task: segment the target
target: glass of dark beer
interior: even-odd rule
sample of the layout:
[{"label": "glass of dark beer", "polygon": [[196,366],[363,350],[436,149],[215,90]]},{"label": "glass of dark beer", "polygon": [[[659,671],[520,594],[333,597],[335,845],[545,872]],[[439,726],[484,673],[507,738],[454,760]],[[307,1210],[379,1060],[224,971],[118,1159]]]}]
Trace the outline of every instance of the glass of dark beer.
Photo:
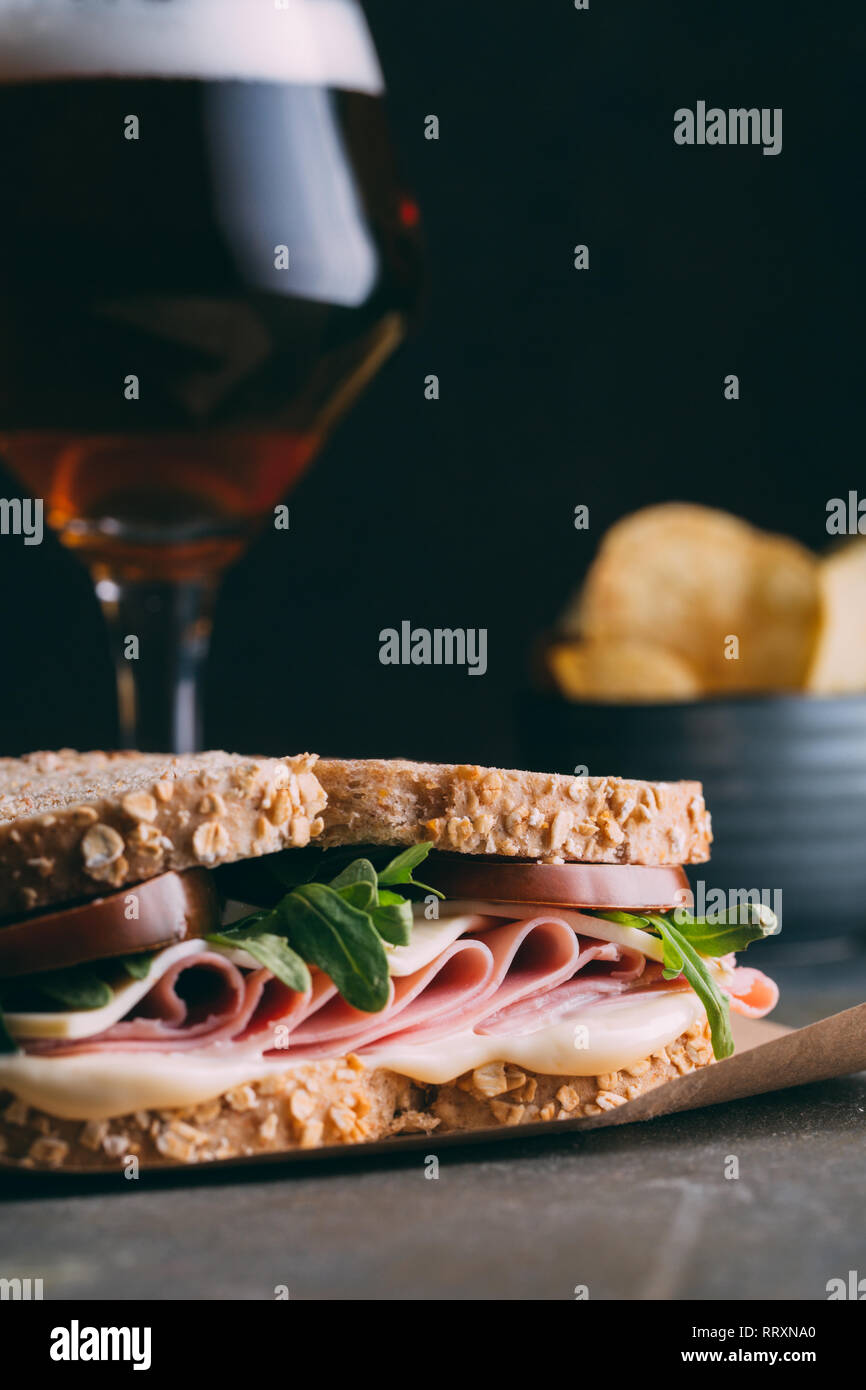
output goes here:
[{"label": "glass of dark beer", "polygon": [[66,544],[87,562],[110,623],[117,671],[122,745],[188,751],[201,745],[201,677],[218,577],[260,525],[287,523],[281,501],[318,452],[329,431],[402,337],[416,307],[421,279],[417,207],[396,179],[383,113],[381,73],[358,0],[0,0],[0,454]]}]

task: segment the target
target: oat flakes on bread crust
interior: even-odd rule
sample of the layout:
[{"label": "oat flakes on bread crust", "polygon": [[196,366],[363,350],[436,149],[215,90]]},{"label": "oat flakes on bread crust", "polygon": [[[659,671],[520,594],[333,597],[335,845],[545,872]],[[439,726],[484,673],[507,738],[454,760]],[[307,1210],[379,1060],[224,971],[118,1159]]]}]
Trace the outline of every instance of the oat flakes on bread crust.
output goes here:
[{"label": "oat flakes on bread crust", "polygon": [[228,862],[306,843],[320,834],[326,798],[315,773],[316,755],[258,759],[217,751],[188,756],[62,751],[0,760],[0,916],[108,892],[170,870]]},{"label": "oat flakes on bread crust", "polygon": [[356,1055],[296,1065],[289,1071],[233,1088],[219,1097],[182,1110],[145,1111],[101,1121],[63,1120],[31,1108],[7,1092],[0,1093],[0,1164],[36,1170],[119,1170],[129,1155],[135,1155],[144,1168],[242,1158],[336,1145],[366,1143],[408,1133],[447,1133],[578,1118],[591,1119],[681,1075],[714,1063],[708,1025],[705,1021],[696,1023],[666,1047],[611,1074],[574,1077],[536,1073],[502,1062],[489,1063],[441,1086],[426,1086],[383,1068],[368,1067]]},{"label": "oat flakes on bread crust", "polygon": [[707,861],[712,832],[700,782],[651,783],[613,777],[587,777],[394,760],[320,760],[316,770],[329,799],[321,845],[372,844],[406,845],[430,839],[439,850],[544,860],[665,866]]}]

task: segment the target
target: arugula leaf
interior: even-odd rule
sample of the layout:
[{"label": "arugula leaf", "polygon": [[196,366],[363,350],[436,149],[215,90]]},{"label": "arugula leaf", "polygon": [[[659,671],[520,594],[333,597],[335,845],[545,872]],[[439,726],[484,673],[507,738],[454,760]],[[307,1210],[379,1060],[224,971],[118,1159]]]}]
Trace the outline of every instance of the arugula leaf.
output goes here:
[{"label": "arugula leaf", "polygon": [[[387,846],[337,846],[324,850],[311,846],[301,849],[288,849],[254,859],[216,867],[213,871],[224,897],[267,907],[275,906],[288,891],[313,881],[330,883],[363,857],[372,869],[384,859],[386,866],[379,875],[379,882],[403,883],[443,897],[436,889],[413,881],[410,869],[423,861],[432,846],[431,842],[419,846],[414,846],[389,861]],[[383,880],[382,874],[396,871],[398,878]],[[406,874],[406,860],[411,862]]]},{"label": "arugula leaf", "polygon": [[388,964],[383,944],[368,913],[355,908],[329,885],[309,883],[298,887],[282,901],[280,909],[291,943],[303,958],[314,963],[332,979],[341,995],[354,1007],[365,1012],[379,1012],[387,1005],[390,995]]},{"label": "arugula leaf", "polygon": [[7,1054],[19,1052],[19,1048],[9,1032],[4,1021],[2,1008],[0,1010],[0,1054]]},{"label": "arugula leaf", "polygon": [[715,914],[711,917],[694,918],[686,909],[678,910],[673,917],[673,923],[696,950],[705,956],[716,957],[744,950],[752,942],[777,933],[779,929],[777,917],[770,909],[758,904],[748,904],[723,913]]},{"label": "arugula leaf", "polygon": [[379,885],[411,885],[433,894],[441,900],[446,896],[438,890],[415,880],[412,875],[413,869],[426,859],[434,842],[425,842],[411,846],[391,860],[378,874]]},{"label": "arugula leaf", "polygon": [[137,980],[145,979],[149,973],[151,964],[158,952],[143,952],[116,958],[117,963],[123,968],[128,975]]},{"label": "arugula leaf", "polygon": [[664,952],[665,978],[672,978],[681,972],[705,1007],[710,1028],[714,1054],[718,1060],[733,1055],[734,1047],[730,1024],[730,1002],[712,978],[705,962],[694,947],[673,923],[662,916],[647,914],[646,921],[657,930],[662,939]]},{"label": "arugula leaf", "polygon": [[647,929],[648,921],[646,917],[619,910],[594,910],[587,912],[587,915],[597,916],[603,919],[619,924],[635,927],[643,930]]},{"label": "arugula leaf", "polygon": [[373,903],[370,893],[370,885],[365,882],[350,883],[337,890],[341,898],[350,905],[361,911],[367,912],[372,911]]},{"label": "arugula leaf", "polygon": [[413,923],[413,912],[411,902],[388,890],[381,890],[379,894],[379,904],[371,910],[370,914],[375,928],[383,939],[393,945],[405,945],[410,942]]},{"label": "arugula leaf", "polygon": [[734,1048],[730,1027],[730,1008],[729,1001],[710,974],[707,964],[698,953],[698,948],[673,921],[659,914],[636,914],[618,911],[596,913],[600,917],[625,925],[654,930],[661,937],[664,957],[664,978],[669,979],[682,973],[705,1007],[710,1026],[714,1055],[719,1059],[732,1055]]},{"label": "arugula leaf", "polygon": [[311,979],[308,967],[283,937],[258,928],[252,928],[238,932],[233,929],[210,935],[205,938],[209,943],[226,947],[237,947],[244,950],[261,964],[271,971],[275,977],[290,988],[303,993],[311,987]]},{"label": "arugula leaf", "polygon": [[28,982],[55,1003],[59,1003],[65,1010],[87,1010],[99,1008],[111,1002],[114,994],[109,984],[85,964],[30,977]]},{"label": "arugula leaf", "polygon": [[380,883],[401,883],[411,881],[411,871],[425,860],[432,845],[431,841],[410,846],[391,859],[387,865],[379,872],[378,876]]},{"label": "arugula leaf", "polygon": [[[386,1006],[391,992],[384,942],[396,946],[409,944],[413,921],[412,901],[380,884],[408,885],[442,896],[437,890],[415,882],[411,871],[427,857],[431,843],[412,847],[393,858],[377,873],[381,850],[372,846],[367,857],[346,846],[327,851],[286,851],[269,857],[268,872],[250,885],[254,891],[246,893],[246,901],[266,902],[268,907],[253,912],[209,940],[215,944],[242,946],[293,988],[307,988],[306,983],[294,984],[305,959],[328,974],[348,1003],[365,1012],[377,1012]],[[282,975],[270,961],[276,951],[283,971]],[[228,891],[232,895],[238,888],[229,880]],[[275,884],[289,891],[274,892]],[[265,947],[255,947],[266,937]]]},{"label": "arugula leaf", "polygon": [[330,887],[336,891],[354,907],[364,910],[378,905],[378,887],[377,874],[371,862],[365,858],[359,858],[347,865],[330,883]]},{"label": "arugula leaf", "polygon": [[273,908],[257,910],[233,922],[222,929],[222,934],[234,937],[242,935],[259,928],[263,931],[278,933],[282,930],[281,917],[279,909],[282,899]]}]

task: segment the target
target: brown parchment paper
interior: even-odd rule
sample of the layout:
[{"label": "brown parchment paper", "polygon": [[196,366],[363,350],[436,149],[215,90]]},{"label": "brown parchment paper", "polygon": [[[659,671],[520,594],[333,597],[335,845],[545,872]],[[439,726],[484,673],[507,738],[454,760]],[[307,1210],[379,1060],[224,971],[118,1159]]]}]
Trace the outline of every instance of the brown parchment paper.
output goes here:
[{"label": "brown parchment paper", "polygon": [[732,1016],[732,1028],[736,1050],[734,1056],[669,1082],[613,1110],[577,1123],[591,1129],[603,1124],[632,1122],[819,1081],[866,1069],[866,1002],[795,1031],[768,1021]]},{"label": "brown parchment paper", "polygon": [[[142,1175],[174,1169],[189,1173],[272,1163],[310,1163],[338,1159],[343,1160],[432,1149],[438,1154],[446,1147],[509,1142],[536,1136],[631,1123],[823,1080],[866,1069],[866,1002],[797,1030],[763,1020],[752,1020],[732,1015],[732,1026],[736,1052],[732,1057],[666,1083],[635,1099],[595,1117],[468,1131],[401,1136],[365,1144],[327,1146],[189,1165],[168,1160],[142,1169]],[[0,1169],[28,1175],[27,1181],[81,1176],[106,1178],[107,1169],[65,1167],[48,1173],[4,1163],[0,1157]]]}]

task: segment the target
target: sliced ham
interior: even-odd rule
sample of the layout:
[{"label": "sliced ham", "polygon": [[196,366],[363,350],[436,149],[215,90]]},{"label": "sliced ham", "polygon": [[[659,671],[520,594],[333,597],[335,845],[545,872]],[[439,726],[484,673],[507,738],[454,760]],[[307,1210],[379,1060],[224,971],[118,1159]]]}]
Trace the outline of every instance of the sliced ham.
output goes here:
[{"label": "sliced ham", "polygon": [[[572,928],[556,917],[539,917],[508,925],[486,934],[484,939],[497,956],[497,973],[489,988],[476,1006],[464,1012],[455,1025],[464,1031],[471,1027],[479,1033],[528,1033],[555,1020],[575,1004],[611,992],[618,993],[630,987],[641,976],[648,962],[639,951],[612,943],[575,936]],[[440,1028],[396,1035],[401,1042],[429,1042],[440,1036]],[[594,963],[605,965],[603,972],[593,973]],[[609,970],[613,963],[622,968]]]},{"label": "sliced ham", "polygon": [[[172,962],[129,1016],[98,1035],[78,1040],[38,1040],[24,1045],[32,1053],[58,1055],[94,1051],[173,1051],[238,1045],[257,1055],[290,1051],[294,1060],[362,1051],[380,1043],[423,1044],[452,1033],[473,1030],[487,1035],[524,1034],[554,1023],[582,1005],[628,992],[689,989],[685,977],[664,981],[661,966],[633,948],[580,935],[560,915],[546,911],[534,917],[497,924],[477,935],[459,937],[416,973],[391,980],[389,1001],[383,1010],[372,1015],[355,1010],[339,994],[328,976],[313,969],[311,987],[305,992],[292,991],[264,968],[245,971],[221,954],[205,949]],[[722,985],[736,1011],[757,1018],[769,1012],[778,1000],[778,987],[759,970],[737,966],[733,958],[724,958]]]},{"label": "sliced ham", "polygon": [[313,971],[311,988],[303,993],[295,991],[271,975],[268,980],[252,1016],[237,1036],[237,1042],[249,1042],[254,1046],[261,1045],[264,1035],[277,1040],[279,1047],[287,1046],[292,1031],[311,1013],[320,1008],[337,994],[337,989],[328,976],[318,971]]},{"label": "sliced ham", "polygon": [[754,1018],[763,1017],[775,1007],[779,997],[779,990],[775,982],[759,970],[751,967],[736,966],[732,972],[732,978],[725,988],[733,1010],[743,1015]]},{"label": "sliced ham", "polygon": [[[436,1015],[411,1020],[403,1017],[400,1028],[384,1030],[377,1035],[377,1041],[424,1044],[452,1032],[469,1030],[491,1013],[530,995],[541,995],[572,976],[579,967],[581,952],[580,940],[568,925],[556,917],[540,916],[503,925],[485,933],[482,941],[492,955],[493,967],[486,985],[474,998],[460,1000],[457,1005]],[[607,943],[595,943],[602,949]]]},{"label": "sliced ham", "polygon": [[[775,982],[761,971],[751,967],[737,966],[733,954],[719,959],[719,964],[724,965],[724,972],[719,982],[719,989],[728,996],[731,1007],[735,1012],[754,1018],[760,1018],[771,1012],[778,1002],[779,990]],[[638,989],[686,989],[691,988],[684,976],[680,975],[669,981],[665,981],[662,976],[662,965],[656,962],[647,962],[647,968],[638,985]]]},{"label": "sliced ham", "polygon": [[[115,1051],[174,1051],[205,1046],[237,1038],[245,1029],[261,1000],[271,976],[266,969],[254,970],[246,974],[220,954],[206,951],[177,960],[157,982],[137,1007],[134,1014],[99,1034],[78,1040],[41,1041],[26,1045],[31,1053],[58,1055],[104,1050]],[[182,980],[184,984],[183,992],[178,987]]]},{"label": "sliced ham", "polygon": [[290,1045],[295,1057],[309,1058],[356,1050],[394,1031],[395,1022],[408,1028],[431,1026],[454,1017],[485,992],[494,969],[494,958],[488,947],[489,933],[483,941],[470,938],[457,939],[432,962],[418,971],[393,982],[391,1003],[378,1014],[361,1014],[337,995],[317,1012],[311,1012],[291,1034]]}]

